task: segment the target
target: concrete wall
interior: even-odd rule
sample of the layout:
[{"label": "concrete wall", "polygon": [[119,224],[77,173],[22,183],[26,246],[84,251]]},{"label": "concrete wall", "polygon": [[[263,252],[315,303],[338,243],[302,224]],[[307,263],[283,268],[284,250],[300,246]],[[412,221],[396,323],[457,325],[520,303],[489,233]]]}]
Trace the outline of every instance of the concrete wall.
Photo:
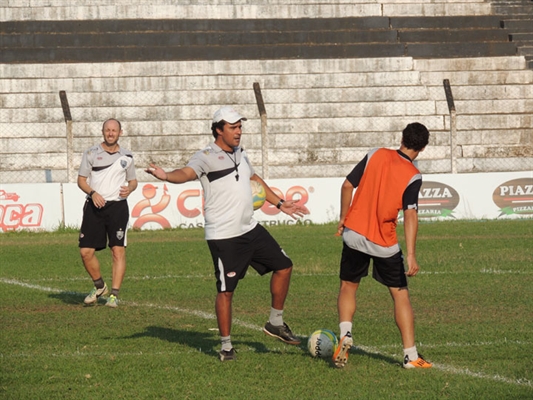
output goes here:
[{"label": "concrete wall", "polygon": [[480,0],[454,0],[424,1],[402,0],[398,1],[354,0],[336,0],[332,3],[320,0],[182,0],[178,2],[171,0],[153,0],[149,2],[138,0],[81,0],[74,2],[70,0],[5,0],[0,7],[0,21],[23,20],[86,20],[109,19],[157,19],[161,18],[178,19],[207,19],[256,18],[312,18],[316,17],[327,18],[361,16],[433,16],[456,15],[487,15],[491,13],[491,4]]},{"label": "concrete wall", "polygon": [[[446,173],[452,171],[452,157],[457,172],[533,170],[533,73],[523,56],[466,57],[442,58],[378,57],[253,60],[219,60],[82,63],[0,63],[0,182],[65,182],[74,178],[83,150],[101,139],[100,130],[102,121],[110,117],[120,118],[126,131],[121,143],[134,151],[139,172],[150,162],[156,162],[166,168],[183,166],[192,153],[212,140],[209,129],[211,115],[221,105],[232,104],[250,119],[245,124],[244,145],[259,171],[271,178],[298,177],[342,177],[374,146],[397,148],[404,125],[414,121],[424,123],[432,133],[430,145],[420,157],[418,165],[425,173]],[[316,1],[233,1],[225,0],[180,2],[179,6],[168,0],[156,0],[147,5],[140,1],[81,0],[75,7],[67,0],[7,0],[0,9],[0,20],[94,20],[140,18],[171,18],[192,19],[309,17],[312,26],[312,17],[385,16],[490,15],[490,3],[475,1],[412,2],[340,1],[324,5]],[[268,141],[261,137],[262,127],[253,87],[256,82],[260,85],[266,108]],[[66,91],[72,118],[71,131],[67,130],[58,91]],[[455,126],[451,119],[443,84],[445,78],[450,82],[456,109]],[[455,143],[450,139],[454,126],[456,130]]]},{"label": "concrete wall", "polygon": [[193,152],[210,142],[210,119],[217,106],[232,104],[250,119],[245,124],[244,144],[256,165],[261,166],[264,147],[261,138],[261,122],[253,89],[253,82],[260,83],[268,117],[268,169],[270,178],[279,178],[287,175],[302,177],[344,176],[372,146],[397,147],[403,127],[414,120],[424,123],[432,133],[430,145],[420,157],[419,166],[426,173],[450,173],[450,116],[443,86],[443,79],[450,79],[457,112],[458,172],[525,170],[531,167],[533,158],[533,124],[531,112],[533,105],[533,71],[525,69],[523,57],[423,60],[403,58],[370,59],[137,63],[43,65],[0,65],[0,110],[2,149],[0,181],[9,182],[19,178],[29,155],[35,169],[53,170],[53,181],[66,181],[67,153],[66,129],[58,92],[66,90],[72,114],[74,168],[78,166],[82,150],[100,140],[101,121],[113,116],[124,122],[123,145],[135,152],[139,168],[155,161],[166,167],[181,167]]}]

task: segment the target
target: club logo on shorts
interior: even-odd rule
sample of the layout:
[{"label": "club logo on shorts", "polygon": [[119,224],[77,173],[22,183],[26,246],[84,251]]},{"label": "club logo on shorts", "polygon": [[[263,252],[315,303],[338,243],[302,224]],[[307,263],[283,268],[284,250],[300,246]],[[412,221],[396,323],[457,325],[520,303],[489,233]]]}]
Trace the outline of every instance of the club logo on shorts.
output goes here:
[{"label": "club logo on shorts", "polygon": [[118,232],[117,230],[116,236],[118,240],[122,240],[124,237],[124,231],[120,230]]},{"label": "club logo on shorts", "polygon": [[232,278],[236,276],[236,272],[230,272],[226,275],[230,278]]}]

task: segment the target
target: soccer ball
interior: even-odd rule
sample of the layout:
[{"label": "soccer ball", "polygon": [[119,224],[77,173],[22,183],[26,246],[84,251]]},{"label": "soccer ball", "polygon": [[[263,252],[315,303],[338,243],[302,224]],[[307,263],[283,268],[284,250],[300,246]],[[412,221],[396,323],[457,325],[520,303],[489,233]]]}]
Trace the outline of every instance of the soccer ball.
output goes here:
[{"label": "soccer ball", "polygon": [[325,329],[320,329],[315,331],[309,336],[308,341],[308,350],[313,357],[326,358],[332,357],[338,345],[338,340],[335,334],[331,330]]},{"label": "soccer ball", "polygon": [[254,210],[257,210],[262,207],[265,202],[266,198],[266,192],[264,188],[261,184],[256,181],[252,180],[250,180],[252,195],[253,206]]}]

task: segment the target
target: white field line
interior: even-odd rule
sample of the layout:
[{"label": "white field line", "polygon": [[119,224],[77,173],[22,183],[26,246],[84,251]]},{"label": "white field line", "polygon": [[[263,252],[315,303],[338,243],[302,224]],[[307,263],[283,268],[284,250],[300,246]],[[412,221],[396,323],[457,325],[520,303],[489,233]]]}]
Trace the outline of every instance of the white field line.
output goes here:
[{"label": "white field line", "polygon": [[[493,375],[472,371],[466,368],[458,368],[444,364],[434,363],[434,368],[452,374],[469,376],[482,379],[522,386],[533,387],[533,382],[524,378],[515,379],[507,378],[497,374]],[[144,303],[126,302],[122,301],[122,303],[130,306],[152,308],[173,311],[209,320],[216,320],[215,314],[197,310],[191,310],[179,307],[171,306],[165,306],[149,303]],[[12,279],[0,278],[1,283],[20,286],[26,288],[55,293],[66,293],[74,295],[83,295],[82,293],[65,291],[60,289],[41,286]],[[385,352],[377,347],[359,345],[355,346],[368,353],[376,354],[389,357],[396,357],[397,354]],[[430,347],[469,346],[476,345],[493,346],[494,342],[481,342],[478,344],[469,344],[447,343],[440,345],[430,345],[424,344],[423,347]],[[259,331],[263,328],[257,325],[234,319],[232,323],[253,330]],[[532,344],[529,342],[505,341],[504,339],[503,343],[524,344]],[[80,356],[87,355],[83,351],[70,354]],[[137,353],[126,353],[123,355],[142,355],[142,352]],[[307,335],[297,335],[302,338],[306,338]],[[391,347],[393,346],[381,346],[381,348]],[[6,357],[2,354],[0,358]]]},{"label": "white field line", "polygon": [[[477,271],[420,271],[418,275],[448,275],[471,274],[477,274],[475,273],[485,274],[502,275],[502,274],[525,275],[533,274],[533,270],[529,271],[510,270],[484,269]],[[187,275],[171,275],[151,276],[147,275],[141,276],[132,276],[128,275],[126,279],[135,281],[152,280],[181,279],[198,279],[213,278],[213,274],[192,274]],[[78,281],[87,281],[88,277],[78,277],[66,278],[62,277],[50,278],[33,279],[34,282],[55,282]],[[305,277],[338,276],[338,272],[332,273],[303,273],[293,272],[292,277]],[[254,273],[249,273],[247,276],[260,278],[260,276]]]},{"label": "white field line", "polygon": [[[464,375],[477,378],[499,382],[500,382],[522,386],[533,387],[533,382],[527,379],[523,378],[515,379],[508,378],[497,374],[495,375],[486,374],[481,372],[476,372],[472,371],[467,368],[458,368],[448,365],[433,362],[433,368],[439,370],[449,373],[460,375]],[[374,354],[392,356],[389,354],[385,354],[381,351],[374,347],[362,346],[356,346],[365,352]],[[437,345],[432,347],[438,347]]]}]

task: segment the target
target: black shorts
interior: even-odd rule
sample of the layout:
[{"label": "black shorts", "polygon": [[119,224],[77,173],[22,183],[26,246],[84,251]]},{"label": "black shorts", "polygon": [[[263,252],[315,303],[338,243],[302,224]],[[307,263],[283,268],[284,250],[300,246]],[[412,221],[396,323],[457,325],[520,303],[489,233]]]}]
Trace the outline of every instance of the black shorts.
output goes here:
[{"label": "black shorts", "polygon": [[95,206],[89,198],[84,205],[82,223],[79,238],[79,248],[93,248],[97,250],[103,250],[109,241],[109,247],[119,246],[126,247],[127,243],[127,239],[126,235],[129,218],[129,209],[127,201],[108,201],[104,207],[100,209]]},{"label": "black shorts", "polygon": [[367,276],[371,258],[373,261],[373,278],[377,281],[388,287],[399,288],[403,288],[407,287],[407,279],[405,273],[405,269],[403,261],[403,255],[401,250],[391,257],[383,258],[372,256],[349,247],[344,242],[340,266],[340,280],[349,281],[357,284],[362,278]]},{"label": "black shorts", "polygon": [[246,274],[247,270],[250,265],[261,275],[274,271],[286,269],[292,267],[292,261],[266,229],[262,226],[258,224],[254,229],[238,237],[218,240],[208,240],[207,242],[213,259],[217,290],[219,292],[233,292],[237,286],[239,280],[243,278]]}]

